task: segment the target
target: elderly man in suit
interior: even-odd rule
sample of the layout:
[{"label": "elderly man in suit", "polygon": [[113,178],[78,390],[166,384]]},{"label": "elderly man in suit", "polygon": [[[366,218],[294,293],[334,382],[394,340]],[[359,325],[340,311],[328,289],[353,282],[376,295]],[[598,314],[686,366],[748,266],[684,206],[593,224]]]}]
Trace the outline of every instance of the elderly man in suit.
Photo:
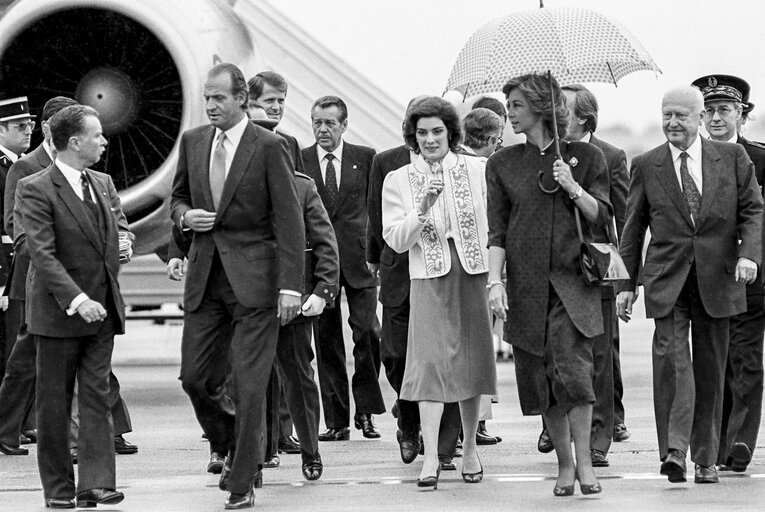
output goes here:
[{"label": "elderly man in suit", "polygon": [[[232,64],[222,63],[210,69],[204,88],[207,115],[211,124],[187,131],[181,136],[178,165],[172,191],[171,214],[174,222],[180,229],[193,231],[184,296],[184,327],[182,341],[181,381],[214,452],[229,453],[218,485],[230,493],[225,504],[226,510],[254,507],[253,486],[258,484],[264,455],[263,437],[266,387],[276,354],[279,325],[289,323],[300,311],[305,242],[305,229],[297,197],[292,165],[286,140],[249,122],[246,115],[248,88],[241,70]],[[231,408],[224,384],[225,375],[218,372],[230,351],[235,412]],[[231,336],[217,336],[218,331],[232,326]]]},{"label": "elderly man in suit", "polygon": [[106,145],[96,110],[75,104],[65,108],[50,119],[50,128],[57,153],[55,162],[45,170],[19,181],[16,198],[20,206],[31,262],[27,283],[27,324],[37,346],[37,385],[38,463],[46,504],[49,508],[73,508],[75,490],[73,468],[67,442],[70,411],[75,377],[79,388],[80,427],[79,438],[79,478],[77,484],[77,507],[120,503],[125,496],[116,490],[113,431],[108,398],[113,336],[124,333],[125,313],[117,279],[120,261],[128,261],[132,248],[132,237],[110,176],[87,169],[98,161]]},{"label": "elderly man in suit", "polygon": [[[730,320],[730,342],[725,380],[725,386],[720,444],[717,463],[720,468],[741,472],[745,471],[752,458],[760,426],[763,390],[763,334],[765,330],[765,301],[761,267],[755,281],[746,287],[747,311],[734,316]],[[749,84],[741,78],[729,75],[709,75],[696,79],[692,84],[700,89],[704,97],[706,115],[703,120],[710,139],[741,144],[754,164],[756,178],[761,190],[765,179],[765,144],[748,140],[740,134],[745,103],[748,107]]]},{"label": "elderly man in suit", "polygon": [[753,165],[742,146],[704,139],[698,133],[704,114],[703,96],[697,88],[685,85],[665,93],[662,104],[663,129],[668,142],[633,159],[626,222],[620,251],[632,279],[629,288],[617,295],[617,313],[627,322],[632,311],[646,230],[650,228],[651,238],[642,267],[646,314],[655,320],[653,351],[654,402],[662,474],[672,483],[686,480],[686,453],[690,445],[696,483],[718,483],[718,476],[714,466],[718,456],[725,370],[729,341],[729,318],[746,310],[745,283],[754,282],[761,262],[763,201],[755,179]]},{"label": "elderly man in suit", "polygon": [[[344,142],[342,136],[348,125],[348,110],[343,100],[335,96],[325,96],[316,100],[310,113],[316,144],[302,150],[305,171],[315,182],[336,234],[340,258],[340,287],[345,291],[349,312],[349,323],[352,329],[355,371],[351,381],[355,406],[354,425],[367,438],[379,438],[380,434],[373,421],[372,415],[384,413],[385,408],[378,380],[380,365],[380,325],[376,314],[377,282],[365,266],[368,175],[375,151],[371,148]],[[345,351],[342,328],[339,292],[333,308],[329,308],[319,317],[316,340],[319,377],[327,430],[318,436],[321,441],[349,440],[350,411]]]}]

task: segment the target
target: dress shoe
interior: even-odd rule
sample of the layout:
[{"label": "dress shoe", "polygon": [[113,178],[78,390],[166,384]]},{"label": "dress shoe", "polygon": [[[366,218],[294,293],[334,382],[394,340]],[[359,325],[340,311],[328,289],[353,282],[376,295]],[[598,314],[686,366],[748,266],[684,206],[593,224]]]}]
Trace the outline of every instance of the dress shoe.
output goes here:
[{"label": "dress shoe", "polygon": [[32,444],[32,440],[28,437],[22,433],[22,434],[19,435],[19,444],[21,445],[28,444]]},{"label": "dress shoe", "polygon": [[[481,463],[480,468],[481,468],[478,472],[472,473],[467,473],[463,472],[462,475],[463,481],[466,483],[481,483],[483,476],[483,469]],[[479,462],[480,465],[480,459]]]},{"label": "dress shoe", "polygon": [[134,454],[138,452],[138,448],[137,446],[126,441],[122,435],[118,435],[114,437],[115,453],[121,455]]},{"label": "dress shoe", "polygon": [[75,509],[75,502],[74,498],[47,498],[45,505],[46,508],[59,509]]},{"label": "dress shoe", "polygon": [[419,441],[419,433],[410,434],[412,433],[406,433],[401,430],[397,430],[397,440],[399,444],[401,459],[406,464],[412,463],[416,458],[420,450]]},{"label": "dress shoe", "polygon": [[348,428],[329,428],[324,432],[320,433],[318,436],[318,441],[345,441],[349,440],[350,436],[350,432]]},{"label": "dress shoe", "polygon": [[354,417],[354,424],[356,429],[361,430],[364,437],[371,439],[376,439],[381,437],[381,434],[374,424],[372,414],[356,414]]},{"label": "dress shoe", "polygon": [[225,502],[224,506],[226,510],[234,510],[250,508],[254,508],[254,494],[252,489],[245,494],[230,493],[228,497]]},{"label": "dress shoe", "polygon": [[613,438],[612,438],[614,442],[622,442],[627,440],[631,435],[624,423],[614,424],[613,434]]},{"label": "dress shoe", "polygon": [[305,479],[311,481],[317,480],[321,477],[323,470],[323,464],[320,455],[317,453],[313,460],[306,462],[302,464],[302,473]]},{"label": "dress shoe", "polygon": [[278,441],[278,453],[291,454],[298,454],[301,452],[300,447],[299,440],[291,435],[282,437]]},{"label": "dress shoe", "polygon": [[28,438],[32,444],[36,444],[37,440],[37,430],[35,429],[27,429],[22,432],[22,435]]},{"label": "dress shoe", "polygon": [[712,466],[703,466],[696,464],[695,467],[695,473],[694,482],[699,484],[710,483],[718,483],[719,481],[716,469]]},{"label": "dress shoe", "polygon": [[278,455],[274,454],[266,455],[265,461],[263,463],[263,468],[278,468],[280,465],[280,459]]},{"label": "dress shoe", "polygon": [[225,491],[228,489],[228,482],[231,471],[231,467],[233,458],[232,452],[228,452],[230,453],[226,456],[222,470],[220,474],[219,483],[219,489]]},{"label": "dress shoe", "polygon": [[437,469],[435,476],[430,476],[422,478],[418,478],[416,483],[417,487],[426,490],[432,489],[433,490],[437,490],[438,482],[440,475],[441,469],[442,469],[440,465]]},{"label": "dress shoe", "polygon": [[399,415],[399,412],[398,401],[396,401],[393,406],[391,410],[391,414],[394,418],[398,419]]},{"label": "dress shoe", "polygon": [[113,505],[122,502],[124,498],[124,493],[110,489],[97,488],[78,493],[76,498],[78,508],[95,508],[98,504],[109,505]]},{"label": "dress shoe", "polygon": [[456,470],[456,466],[454,463],[452,458],[444,455],[439,455],[438,457],[439,461],[440,469],[446,471],[452,471]]},{"label": "dress shoe", "polygon": [[553,490],[553,494],[558,497],[562,497],[571,496],[574,494],[574,486],[572,483],[571,485],[561,486],[555,486]]},{"label": "dress shoe", "polygon": [[493,445],[499,443],[502,439],[489,434],[486,429],[485,425],[485,421],[479,421],[478,428],[476,432],[476,445]]},{"label": "dress shoe", "polygon": [[580,481],[579,483],[582,494],[585,495],[597,494],[602,492],[602,488],[599,483],[591,484],[584,484]]},{"label": "dress shoe", "polygon": [[592,466],[595,467],[609,467],[609,462],[606,456],[606,453],[596,449],[590,449],[591,454]]},{"label": "dress shoe", "polygon": [[11,446],[3,442],[0,442],[0,452],[6,455],[28,455],[29,451],[25,448]]},{"label": "dress shoe", "polygon": [[210,453],[210,458],[207,467],[207,473],[216,474],[221,474],[224,466],[224,457],[219,453],[214,451]]},{"label": "dress shoe", "polygon": [[730,469],[735,472],[744,472],[751,461],[752,456],[752,452],[746,444],[742,442],[734,442],[730,451],[730,457],[731,461],[730,465]]},{"label": "dress shoe", "polygon": [[667,456],[664,460],[661,466],[660,473],[668,477],[669,482],[675,483],[686,482],[686,472],[685,453],[679,450],[674,449],[670,449]]},{"label": "dress shoe", "polygon": [[542,453],[549,453],[554,450],[554,446],[552,440],[549,435],[547,429],[543,429],[540,434],[538,441],[537,446],[538,451]]},{"label": "dress shoe", "polygon": [[455,448],[453,455],[453,458],[462,458],[463,456],[463,448],[462,441],[458,439]]},{"label": "dress shoe", "polygon": [[253,483],[253,488],[254,488],[258,489],[263,487],[263,474],[262,470],[259,469],[256,474]]}]

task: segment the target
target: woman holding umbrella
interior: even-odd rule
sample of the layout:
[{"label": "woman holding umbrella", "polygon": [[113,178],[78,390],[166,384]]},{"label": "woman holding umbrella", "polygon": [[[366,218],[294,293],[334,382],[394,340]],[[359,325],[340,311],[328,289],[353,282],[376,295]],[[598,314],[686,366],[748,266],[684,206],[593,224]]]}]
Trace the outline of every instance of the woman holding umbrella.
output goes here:
[{"label": "woman holding umbrella", "polygon": [[[580,269],[575,209],[592,225],[605,226],[611,219],[606,162],[600,150],[586,143],[558,141],[557,132],[566,130],[567,110],[558,82],[546,75],[530,74],[508,80],[503,89],[507,101],[508,119],[515,133],[526,134],[526,142],[503,149],[488,159],[487,173],[490,266],[489,271],[489,298],[492,312],[505,321],[506,338],[514,347],[517,383],[522,412],[526,415],[543,414],[554,444],[558,460],[558,476],[553,493],[557,496],[571,496],[577,479],[583,494],[599,493],[601,489],[591,465],[590,436],[592,408],[595,398],[593,387],[593,339],[603,333],[600,288],[586,285]],[[506,265],[507,285],[503,285],[500,274]],[[574,441],[576,464],[571,449],[571,437]]]},{"label": "woman holding umbrella", "polygon": [[410,288],[410,314],[406,362],[400,398],[418,402],[425,450],[425,457],[417,487],[437,489],[440,468],[437,450],[439,429],[444,403],[459,402],[464,437],[462,477],[467,484],[481,482],[483,469],[476,450],[476,433],[481,395],[493,395],[496,391],[496,376],[486,288],[488,266],[485,165],[483,159],[457,154],[461,133],[458,114],[451,104],[439,97],[428,97],[413,105],[407,113],[403,129],[405,142],[418,155],[412,163],[388,174],[383,184],[382,203],[384,240],[397,252],[409,252]]}]

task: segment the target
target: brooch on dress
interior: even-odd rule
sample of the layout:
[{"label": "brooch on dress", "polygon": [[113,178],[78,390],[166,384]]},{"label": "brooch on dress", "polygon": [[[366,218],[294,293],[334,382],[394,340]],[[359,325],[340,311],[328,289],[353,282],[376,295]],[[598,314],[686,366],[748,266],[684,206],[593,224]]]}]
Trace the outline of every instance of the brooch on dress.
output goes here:
[{"label": "brooch on dress", "polygon": [[578,161],[576,157],[572,157],[569,161],[569,165],[572,167],[576,167],[578,163]]}]

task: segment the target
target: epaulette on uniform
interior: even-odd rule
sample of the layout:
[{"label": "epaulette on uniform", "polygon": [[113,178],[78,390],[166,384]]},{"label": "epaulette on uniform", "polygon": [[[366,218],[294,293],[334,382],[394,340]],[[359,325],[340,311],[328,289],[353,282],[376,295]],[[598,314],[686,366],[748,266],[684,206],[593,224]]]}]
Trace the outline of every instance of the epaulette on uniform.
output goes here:
[{"label": "epaulette on uniform", "polygon": [[3,154],[1,155],[0,156],[0,166],[2,166],[8,168],[12,165],[12,163],[10,159],[7,155]]}]

